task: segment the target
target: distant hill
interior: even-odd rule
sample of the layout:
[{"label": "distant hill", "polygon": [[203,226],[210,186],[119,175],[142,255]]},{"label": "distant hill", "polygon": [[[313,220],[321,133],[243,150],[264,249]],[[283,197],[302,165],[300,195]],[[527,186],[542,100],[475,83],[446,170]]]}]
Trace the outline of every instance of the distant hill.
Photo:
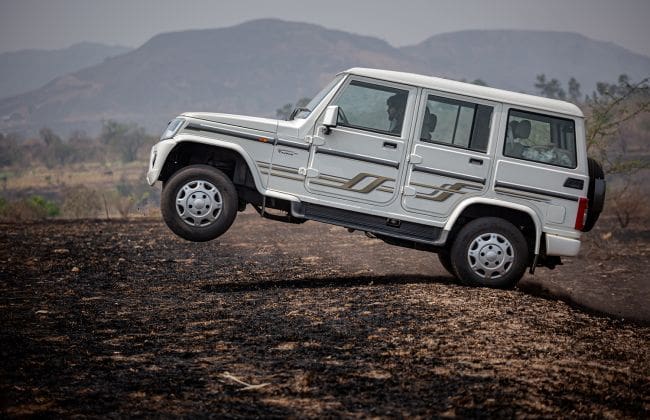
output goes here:
[{"label": "distant hill", "polygon": [[480,78],[491,86],[511,90],[533,93],[536,74],[545,73],[548,79],[556,78],[565,85],[571,77],[575,77],[581,84],[583,93],[590,93],[595,90],[596,82],[615,82],[620,74],[628,74],[632,80],[638,80],[650,76],[650,57],[636,54],[615,44],[591,39],[576,33],[562,32],[508,30],[484,30],[480,31],[465,31],[436,35],[415,46],[401,48],[403,52],[415,58],[425,61],[427,66],[444,77],[472,80]]},{"label": "distant hill", "polygon": [[317,25],[264,19],[226,28],[159,34],[137,49],[105,60],[98,64],[58,78],[36,90],[0,101],[0,132],[15,130],[33,132],[46,125],[62,134],[78,128],[96,133],[105,118],[136,122],[157,133],[171,117],[183,111],[209,111],[274,116],[276,108],[305,96],[311,96],[336,73],[354,66],[373,67],[416,72],[458,79],[482,79],[492,86],[531,92],[537,74],[545,72],[548,78],[556,77],[565,83],[571,75],[583,84],[583,91],[591,91],[596,80],[615,81],[619,74],[626,73],[634,80],[650,74],[650,58],[637,55],[615,45],[596,41],[572,33],[514,31],[467,31],[434,36],[415,46],[396,48],[380,39],[327,29]]},{"label": "distant hill", "polygon": [[5,98],[30,91],[40,87],[57,77],[100,63],[106,58],[128,52],[130,48],[119,46],[111,46],[95,43],[79,43],[64,49],[54,50],[22,50],[0,54],[0,98]]}]

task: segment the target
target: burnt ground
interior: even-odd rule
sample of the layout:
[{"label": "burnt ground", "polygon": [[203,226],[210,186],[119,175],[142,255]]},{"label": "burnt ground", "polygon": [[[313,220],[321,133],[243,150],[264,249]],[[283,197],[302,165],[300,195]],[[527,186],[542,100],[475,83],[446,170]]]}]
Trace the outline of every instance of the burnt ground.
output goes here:
[{"label": "burnt ground", "polygon": [[159,220],[56,222],[0,225],[0,416],[157,416],[306,417],[341,416],[584,417],[648,418],[650,411],[650,322],[647,271],[650,249],[647,230],[618,236],[604,230],[590,233],[580,256],[553,271],[540,268],[534,276],[527,275],[516,290],[507,291],[462,287],[439,266],[435,255],[393,247],[340,228],[310,222],[296,227],[262,220],[251,214],[241,214],[229,232],[218,240],[197,245],[174,237]]}]

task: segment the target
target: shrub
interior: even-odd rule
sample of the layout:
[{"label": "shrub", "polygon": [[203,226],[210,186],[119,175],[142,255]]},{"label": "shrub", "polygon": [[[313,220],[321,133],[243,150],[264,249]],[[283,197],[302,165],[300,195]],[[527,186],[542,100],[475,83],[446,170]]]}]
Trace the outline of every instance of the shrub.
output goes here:
[{"label": "shrub", "polygon": [[33,208],[38,210],[40,212],[44,212],[45,216],[49,218],[58,216],[60,214],[60,210],[56,203],[52,201],[47,200],[40,196],[31,196],[27,201]]},{"label": "shrub", "polygon": [[7,221],[13,221],[17,222],[33,220],[41,220],[53,217],[58,216],[60,212],[59,208],[55,202],[47,200],[40,196],[31,196],[31,197],[9,202],[5,199],[0,199],[0,217]]},{"label": "shrub", "polygon": [[87,218],[96,217],[102,208],[102,201],[99,195],[96,191],[84,186],[78,186],[74,187],[68,188],[64,191],[64,200],[62,210],[64,216],[72,218]]}]

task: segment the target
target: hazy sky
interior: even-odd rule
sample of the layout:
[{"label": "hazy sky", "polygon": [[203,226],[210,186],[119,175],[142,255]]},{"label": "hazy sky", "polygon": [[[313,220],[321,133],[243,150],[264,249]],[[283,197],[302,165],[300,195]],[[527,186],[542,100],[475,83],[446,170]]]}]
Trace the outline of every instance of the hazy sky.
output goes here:
[{"label": "hazy sky", "polygon": [[226,27],[257,18],[274,17],[288,20],[317,23],[330,28],[379,37],[396,46],[415,44],[434,34],[469,29],[533,29],[577,32],[595,39],[613,42],[634,51],[650,56],[650,0],[376,0],[372,1],[336,0],[246,0],[224,1],[192,0],[0,0],[0,52],[30,48],[49,49],[62,48],[81,41],[89,41],[137,47],[158,33],[188,29]]}]

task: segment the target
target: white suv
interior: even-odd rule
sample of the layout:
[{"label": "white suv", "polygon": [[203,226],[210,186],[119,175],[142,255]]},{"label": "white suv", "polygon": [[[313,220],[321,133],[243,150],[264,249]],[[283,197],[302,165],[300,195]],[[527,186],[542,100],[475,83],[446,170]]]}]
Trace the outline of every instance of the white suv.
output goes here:
[{"label": "white suv", "polygon": [[163,181],[161,205],[163,218],[172,231],[190,241],[207,241],[222,235],[232,224],[237,213],[250,204],[265,218],[293,223],[315,220],[362,231],[391,244],[436,252],[443,266],[465,284],[512,288],[529,266],[531,274],[537,266],[555,267],[561,256],[574,256],[579,252],[581,232],[592,229],[603,206],[605,185],[599,163],[587,158],[583,115],[579,108],[570,103],[421,75],[373,69],[354,68],[337,75],[305,108],[297,108],[288,121],[213,113],[185,113],[170,122],[159,143],[152,148],[147,182]]}]

